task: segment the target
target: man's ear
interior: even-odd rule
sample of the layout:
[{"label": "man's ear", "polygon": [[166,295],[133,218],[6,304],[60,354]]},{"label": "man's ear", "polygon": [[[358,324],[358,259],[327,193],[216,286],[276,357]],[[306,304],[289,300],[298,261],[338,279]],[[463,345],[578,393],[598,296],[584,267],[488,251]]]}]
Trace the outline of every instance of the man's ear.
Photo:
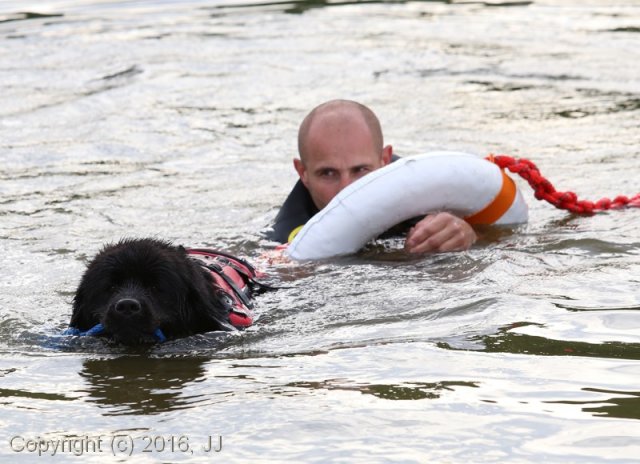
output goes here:
[{"label": "man's ear", "polygon": [[382,165],[384,166],[390,163],[392,158],[393,150],[391,145],[388,145],[383,148],[382,155]]},{"label": "man's ear", "polygon": [[294,158],[293,161],[295,170],[296,170],[299,176],[301,181],[306,185],[306,171],[303,161],[298,158]]}]

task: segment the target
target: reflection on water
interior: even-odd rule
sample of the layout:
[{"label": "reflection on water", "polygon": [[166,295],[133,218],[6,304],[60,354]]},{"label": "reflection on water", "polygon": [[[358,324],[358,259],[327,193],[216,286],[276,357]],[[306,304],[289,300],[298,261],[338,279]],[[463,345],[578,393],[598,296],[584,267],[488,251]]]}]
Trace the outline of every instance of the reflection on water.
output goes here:
[{"label": "reflection on water", "polygon": [[351,5],[386,4],[392,5],[421,2],[436,3],[441,3],[450,5],[463,4],[468,4],[479,5],[487,7],[520,7],[527,6],[533,3],[532,1],[497,1],[493,2],[475,1],[467,1],[461,2],[454,0],[352,0],[348,1],[332,0],[283,0],[285,1],[245,3],[224,5],[213,7],[216,9],[241,8],[262,9],[271,9],[275,7],[285,13],[294,14],[302,14],[309,10],[318,8],[348,6]]},{"label": "reflection on water", "polygon": [[34,19],[41,19],[46,18],[61,17],[65,15],[59,14],[45,14],[34,12],[22,12],[20,13],[12,14],[4,17],[0,17],[0,23],[3,23],[15,21],[20,21]]},{"label": "reflection on water", "polygon": [[591,406],[582,408],[583,411],[591,413],[595,416],[616,417],[626,419],[640,419],[640,392],[634,391],[615,391],[590,388],[585,388],[582,390],[591,392],[616,395],[607,399],[595,401],[559,401],[554,403],[563,404],[588,405],[599,405],[597,406]]},{"label": "reflection on water", "polygon": [[[511,353],[547,356],[568,356],[629,359],[636,360],[640,359],[640,343],[609,342],[599,343],[589,343],[570,340],[556,340],[544,337],[512,332],[513,329],[532,325],[543,326],[542,324],[535,324],[523,322],[503,327],[495,334],[472,337],[470,341],[478,343],[482,346],[482,351],[502,353]],[[442,341],[439,346],[446,349],[457,349]]]},{"label": "reflection on water", "polygon": [[290,387],[301,388],[354,391],[358,391],[364,394],[372,395],[378,398],[388,400],[410,400],[433,399],[440,398],[442,390],[452,391],[456,387],[469,387],[478,388],[477,383],[469,382],[444,381],[436,383],[427,383],[421,382],[410,385],[406,384],[400,385],[377,384],[371,385],[352,385],[338,379],[330,379],[320,382],[293,382],[286,385]]},{"label": "reflection on water", "polygon": [[[584,217],[558,211],[536,201],[526,185],[521,185],[530,207],[531,223],[512,229],[481,228],[481,241],[467,253],[426,256],[405,256],[401,241],[379,240],[356,255],[322,262],[268,265],[261,256],[273,247],[259,232],[271,221],[296,177],[291,165],[299,123],[311,106],[334,97],[354,98],[370,105],[380,115],[387,141],[402,157],[438,149],[507,154],[531,159],[559,190],[570,190],[587,199],[637,193],[640,97],[638,39],[640,8],[636,2],[498,1],[219,1],[6,1],[0,2],[0,292],[0,430],[5,437],[18,432],[58,436],[112,435],[123,430],[143,430],[158,434],[224,435],[226,462],[252,462],[274,455],[287,462],[523,462],[635,462],[640,451],[637,438],[640,337],[640,240],[637,208]],[[69,320],[73,293],[87,261],[102,245],[125,236],[153,236],[189,246],[220,248],[257,262],[282,289],[257,297],[258,321],[252,328],[238,334],[205,334],[137,351],[88,337],[60,337]],[[23,459],[0,444],[0,460]],[[191,459],[178,455],[162,455],[169,462]]]},{"label": "reflection on water", "polygon": [[618,395],[600,403],[605,403],[603,406],[583,408],[585,412],[590,412],[595,415],[599,415],[632,419],[640,419],[640,392],[613,391],[593,389],[584,389],[587,391],[595,391],[593,392]]},{"label": "reflection on water", "polygon": [[7,389],[0,388],[0,398],[8,398],[17,397],[31,399],[39,399],[57,401],[70,401],[73,399],[68,398],[63,395],[55,394],[32,392],[19,390]]},{"label": "reflection on water", "polygon": [[80,374],[86,382],[90,401],[107,408],[103,415],[155,414],[192,407],[198,402],[198,398],[185,397],[183,392],[187,384],[201,380],[204,376],[203,359],[185,357],[169,358],[159,358],[131,356],[124,356],[112,359],[92,359],[84,361]]}]

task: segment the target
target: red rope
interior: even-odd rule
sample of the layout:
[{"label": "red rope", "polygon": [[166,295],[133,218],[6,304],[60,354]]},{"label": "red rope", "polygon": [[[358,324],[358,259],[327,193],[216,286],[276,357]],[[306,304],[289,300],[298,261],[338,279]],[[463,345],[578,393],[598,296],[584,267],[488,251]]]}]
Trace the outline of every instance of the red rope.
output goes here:
[{"label": "red rope", "polygon": [[504,155],[489,156],[500,168],[508,170],[519,175],[528,182],[534,191],[535,197],[539,200],[544,200],[558,208],[579,214],[591,214],[595,212],[626,207],[640,207],[640,192],[633,197],[629,197],[621,195],[616,197],[612,200],[608,198],[603,198],[595,202],[584,200],[579,200],[574,192],[558,192],[554,187],[547,179],[542,176],[534,163],[526,159],[516,159],[512,157]]}]

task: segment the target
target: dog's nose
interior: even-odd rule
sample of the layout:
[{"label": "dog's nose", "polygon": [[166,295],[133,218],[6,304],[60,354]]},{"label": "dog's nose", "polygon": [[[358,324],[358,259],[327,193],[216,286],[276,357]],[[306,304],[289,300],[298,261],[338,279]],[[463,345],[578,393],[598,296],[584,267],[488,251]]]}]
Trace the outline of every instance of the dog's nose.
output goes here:
[{"label": "dog's nose", "polygon": [[115,311],[121,314],[126,316],[130,316],[135,314],[141,311],[142,307],[139,301],[135,299],[129,298],[124,298],[116,302],[115,307]]}]

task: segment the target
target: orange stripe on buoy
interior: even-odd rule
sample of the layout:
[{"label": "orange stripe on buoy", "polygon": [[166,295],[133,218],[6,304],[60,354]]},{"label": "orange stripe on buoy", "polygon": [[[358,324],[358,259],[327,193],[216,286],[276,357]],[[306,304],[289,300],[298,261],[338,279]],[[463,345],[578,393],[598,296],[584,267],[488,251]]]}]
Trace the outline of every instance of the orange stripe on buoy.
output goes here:
[{"label": "orange stripe on buoy", "polygon": [[501,169],[502,177],[502,185],[500,190],[494,199],[484,208],[470,216],[464,218],[469,224],[491,224],[495,222],[507,212],[515,200],[516,194],[516,186],[514,181]]}]

